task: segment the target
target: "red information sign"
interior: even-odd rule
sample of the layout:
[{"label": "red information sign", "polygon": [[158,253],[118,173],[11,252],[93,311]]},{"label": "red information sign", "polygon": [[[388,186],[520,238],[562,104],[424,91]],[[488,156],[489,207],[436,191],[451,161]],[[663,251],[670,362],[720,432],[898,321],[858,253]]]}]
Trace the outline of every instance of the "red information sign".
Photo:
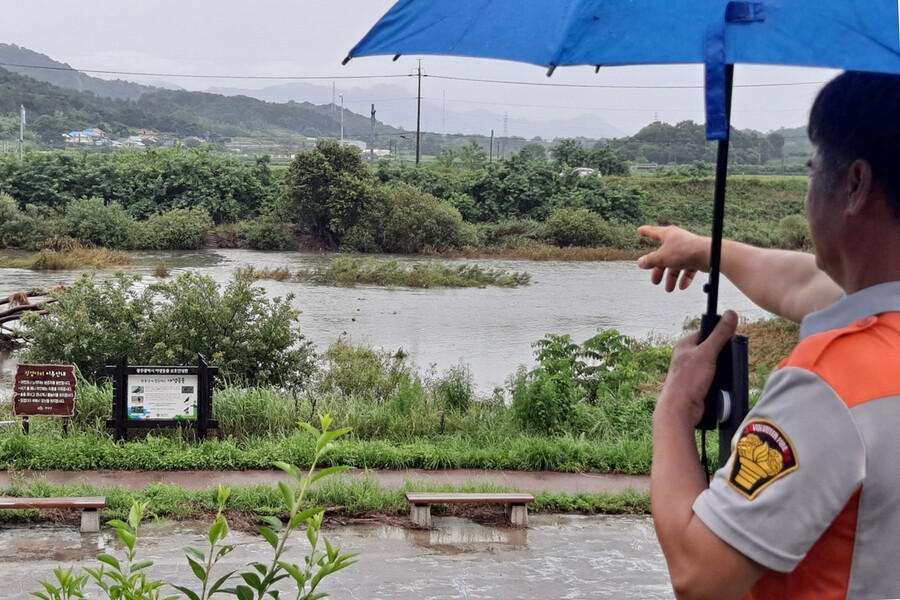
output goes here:
[{"label": "red information sign", "polygon": [[16,416],[59,416],[70,417],[74,415],[77,383],[73,365],[40,365],[18,364],[16,370],[13,394],[14,412]]}]

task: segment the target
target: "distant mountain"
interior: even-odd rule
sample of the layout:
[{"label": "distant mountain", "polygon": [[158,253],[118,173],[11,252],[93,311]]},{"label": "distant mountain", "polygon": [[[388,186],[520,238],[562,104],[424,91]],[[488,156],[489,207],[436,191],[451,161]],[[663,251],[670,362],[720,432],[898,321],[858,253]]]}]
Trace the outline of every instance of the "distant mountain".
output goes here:
[{"label": "distant mountain", "polygon": [[[377,118],[381,121],[408,130],[416,130],[416,96],[401,86],[380,84],[367,88],[338,89],[344,96],[345,106],[366,114],[371,104],[375,104]],[[571,119],[548,119],[544,120],[508,119],[506,135],[523,137],[529,139],[537,136],[546,139],[576,137],[581,136],[594,139],[620,137],[624,133],[595,115],[587,114]],[[504,113],[488,110],[461,111],[450,109],[446,111],[440,103],[424,100],[422,104],[422,130],[455,134],[490,136],[491,128],[498,137],[503,135]],[[208,92],[229,95],[243,95],[271,102],[308,102],[319,105],[330,105],[333,97],[338,105],[340,101],[331,86],[297,82],[277,85],[254,90],[229,87],[212,87]]]},{"label": "distant mountain", "polygon": [[[27,131],[44,145],[61,146],[63,133],[97,126],[111,136],[118,137],[129,134],[130,130],[146,128],[179,137],[194,136],[209,138],[259,137],[291,144],[297,140],[284,139],[288,133],[311,137],[338,137],[341,129],[339,112],[305,103],[274,104],[243,96],[231,97],[206,93],[155,89],[134,100],[101,97],[91,93],[66,89],[0,68],[0,114],[14,120],[17,129],[20,103],[26,107],[28,122]],[[344,129],[346,138],[367,139],[371,126],[368,118],[345,110]],[[396,134],[399,130],[376,123],[376,134]]]},{"label": "distant mountain", "polygon": [[0,67],[25,76],[63,88],[84,92],[90,92],[102,97],[124,99],[136,99],[145,93],[154,91],[158,88],[138,84],[122,80],[104,80],[86,75],[74,69],[67,64],[58,62],[45,55],[14,45],[0,43]]}]

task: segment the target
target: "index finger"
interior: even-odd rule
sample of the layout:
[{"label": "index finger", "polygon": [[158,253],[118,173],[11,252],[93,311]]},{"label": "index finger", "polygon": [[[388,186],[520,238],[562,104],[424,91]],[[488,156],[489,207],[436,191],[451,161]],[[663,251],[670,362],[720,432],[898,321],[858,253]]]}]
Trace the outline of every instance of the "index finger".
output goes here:
[{"label": "index finger", "polygon": [[649,238],[654,240],[661,241],[661,232],[664,227],[657,226],[647,225],[643,225],[638,228],[637,233],[641,236]]}]

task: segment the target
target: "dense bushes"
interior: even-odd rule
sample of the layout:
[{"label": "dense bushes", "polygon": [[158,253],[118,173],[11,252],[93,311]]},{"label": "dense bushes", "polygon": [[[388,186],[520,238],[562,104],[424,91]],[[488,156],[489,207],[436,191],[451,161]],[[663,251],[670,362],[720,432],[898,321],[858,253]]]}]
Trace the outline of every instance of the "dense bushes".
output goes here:
[{"label": "dense bushes", "polygon": [[624,226],[606,221],[596,213],[584,208],[578,209],[560,209],[554,212],[546,222],[544,231],[547,239],[558,246],[612,247],[621,248],[634,248],[639,243],[635,227]]},{"label": "dense bushes", "polygon": [[[657,384],[666,373],[671,356],[671,349],[654,347],[608,329],[580,344],[574,343],[568,335],[550,335],[534,343],[539,366],[531,371],[520,370],[512,380],[513,410],[517,421],[526,429],[547,432],[595,429],[608,425],[639,431],[647,429],[653,406],[644,402],[639,390],[641,386]],[[592,412],[585,406],[596,406],[600,413]]]},{"label": "dense bushes", "polygon": [[220,368],[225,379],[255,384],[273,383],[300,384],[307,380],[313,368],[311,348],[296,327],[297,312],[289,306],[289,299],[267,299],[263,290],[237,280],[221,291],[211,279],[187,273],[170,282],[139,287],[137,278],[121,276],[99,283],[86,275],[71,287],[56,294],[58,302],[49,306],[49,316],[32,315],[27,321],[33,340],[32,346],[24,353],[23,360],[37,362],[59,361],[77,364],[87,379],[95,379],[104,374],[104,367],[126,356],[131,364],[195,364],[201,354]]},{"label": "dense bushes", "polygon": [[234,221],[251,216],[263,206],[271,202],[280,190],[280,182],[272,176],[265,162],[249,165],[215,155],[206,149],[185,151],[177,150],[150,150],[141,153],[79,154],[62,151],[28,153],[20,163],[13,154],[0,158],[0,190],[13,196],[21,205],[30,204],[62,210],[70,201],[80,198],[100,197],[109,202],[117,202],[138,220],[155,213],[180,208],[203,208],[217,223]]},{"label": "dense bushes", "polygon": [[0,248],[14,248],[37,249],[47,240],[51,238],[56,231],[51,215],[33,205],[26,206],[24,211],[20,211],[17,202],[8,194],[0,193]]},{"label": "dense bushes", "polygon": [[83,245],[116,249],[127,249],[132,247],[134,243],[137,229],[134,219],[123,208],[118,202],[111,202],[107,204],[101,197],[75,199],[67,205],[64,222],[66,233]]},{"label": "dense bushes", "polygon": [[165,213],[152,215],[145,221],[140,223],[140,227],[136,245],[140,249],[165,250],[172,249],[198,249],[203,247],[208,233],[213,226],[213,222],[206,210],[201,207],[191,209],[176,209]]},{"label": "dense bushes", "polygon": [[271,216],[266,215],[245,223],[244,233],[249,247],[256,250],[285,250],[291,248],[294,243],[294,236],[292,224],[282,223]]},{"label": "dense bushes", "polygon": [[434,197],[408,185],[397,185],[379,190],[371,207],[362,214],[358,222],[347,234],[345,242],[350,248],[365,252],[380,252],[413,254],[428,249],[440,251],[476,243],[474,231],[471,227],[466,227],[458,210],[449,203],[440,201]]}]

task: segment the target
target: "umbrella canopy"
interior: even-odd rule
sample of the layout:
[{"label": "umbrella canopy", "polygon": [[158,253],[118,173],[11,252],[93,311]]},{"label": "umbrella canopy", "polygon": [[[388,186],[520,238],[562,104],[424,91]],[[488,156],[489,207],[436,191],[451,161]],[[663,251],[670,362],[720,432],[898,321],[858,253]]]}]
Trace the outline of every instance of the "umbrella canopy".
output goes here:
[{"label": "umbrella canopy", "polygon": [[725,65],[740,63],[831,67],[852,70],[900,73],[900,17],[896,0],[767,0],[760,2],[730,2],[723,0],[400,0],[350,52],[348,58],[373,55],[432,54],[504,59],[545,66],[588,65],[602,66],[648,64],[701,63],[707,67],[707,138],[727,139]]}]

